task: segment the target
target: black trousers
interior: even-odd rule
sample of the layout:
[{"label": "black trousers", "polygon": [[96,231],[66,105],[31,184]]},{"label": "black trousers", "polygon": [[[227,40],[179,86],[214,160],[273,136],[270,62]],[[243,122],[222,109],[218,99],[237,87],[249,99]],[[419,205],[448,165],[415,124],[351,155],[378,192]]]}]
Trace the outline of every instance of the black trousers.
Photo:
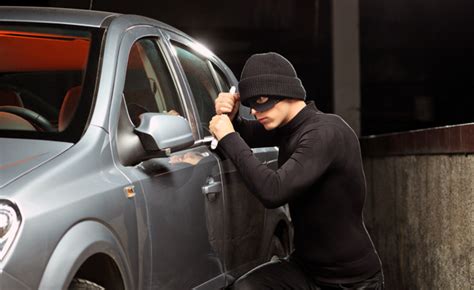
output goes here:
[{"label": "black trousers", "polygon": [[329,284],[316,281],[310,277],[303,271],[299,265],[291,261],[285,259],[281,259],[274,262],[269,262],[254,269],[237,280],[232,289],[237,290],[260,290],[269,289],[278,290],[282,289],[315,290],[357,289],[364,289],[383,290],[383,275],[381,271],[366,280],[354,283],[344,284]]}]

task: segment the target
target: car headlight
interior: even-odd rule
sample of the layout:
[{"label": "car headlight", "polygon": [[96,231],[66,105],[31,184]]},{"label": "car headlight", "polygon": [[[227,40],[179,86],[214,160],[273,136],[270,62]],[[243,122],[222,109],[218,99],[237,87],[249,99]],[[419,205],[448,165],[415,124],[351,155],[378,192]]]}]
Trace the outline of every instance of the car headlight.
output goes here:
[{"label": "car headlight", "polygon": [[8,201],[4,200],[0,200],[0,262],[4,258],[15,238],[21,223],[21,216],[16,206],[12,203]]}]

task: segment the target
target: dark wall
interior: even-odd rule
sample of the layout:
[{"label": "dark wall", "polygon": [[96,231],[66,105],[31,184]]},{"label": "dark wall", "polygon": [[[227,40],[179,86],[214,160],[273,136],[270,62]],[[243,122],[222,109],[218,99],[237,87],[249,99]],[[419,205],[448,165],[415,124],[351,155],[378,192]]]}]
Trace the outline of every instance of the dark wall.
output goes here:
[{"label": "dark wall", "polygon": [[474,2],[470,0],[443,1],[439,0],[406,0],[388,1],[366,0],[360,2],[361,36],[362,104],[362,126],[364,135],[469,122],[474,121],[474,116],[471,112],[474,105],[474,43],[473,39],[474,21],[472,14],[474,10]]}]

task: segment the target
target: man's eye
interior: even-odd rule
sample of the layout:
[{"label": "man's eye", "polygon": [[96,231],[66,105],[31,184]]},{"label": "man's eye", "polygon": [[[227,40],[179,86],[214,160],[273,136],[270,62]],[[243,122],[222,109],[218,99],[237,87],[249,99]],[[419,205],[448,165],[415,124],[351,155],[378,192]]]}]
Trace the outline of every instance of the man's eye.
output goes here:
[{"label": "man's eye", "polygon": [[268,97],[259,97],[256,101],[257,104],[262,104],[267,102],[268,101]]}]

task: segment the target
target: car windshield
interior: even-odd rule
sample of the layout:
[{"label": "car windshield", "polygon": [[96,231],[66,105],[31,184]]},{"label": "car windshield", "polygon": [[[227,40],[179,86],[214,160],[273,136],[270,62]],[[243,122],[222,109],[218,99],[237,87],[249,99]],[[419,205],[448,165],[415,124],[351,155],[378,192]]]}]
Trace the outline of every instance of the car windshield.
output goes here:
[{"label": "car windshield", "polygon": [[97,35],[92,30],[58,26],[49,26],[31,25],[25,26],[0,24],[0,137],[52,139],[74,142],[82,135],[91,110],[94,77],[87,74],[95,75],[97,66],[98,56],[93,54]]}]

